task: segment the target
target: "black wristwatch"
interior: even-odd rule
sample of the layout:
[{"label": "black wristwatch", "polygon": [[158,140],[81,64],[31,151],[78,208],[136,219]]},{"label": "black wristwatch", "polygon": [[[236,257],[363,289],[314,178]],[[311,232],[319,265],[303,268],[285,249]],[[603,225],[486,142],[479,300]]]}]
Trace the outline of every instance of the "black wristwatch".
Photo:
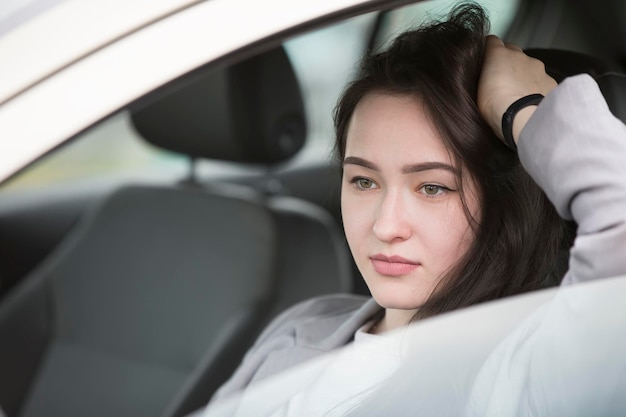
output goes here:
[{"label": "black wristwatch", "polygon": [[505,144],[513,151],[517,151],[517,147],[513,138],[513,122],[516,114],[522,109],[528,106],[539,104],[544,97],[542,94],[532,94],[523,97],[517,100],[510,105],[502,116],[502,131]]}]

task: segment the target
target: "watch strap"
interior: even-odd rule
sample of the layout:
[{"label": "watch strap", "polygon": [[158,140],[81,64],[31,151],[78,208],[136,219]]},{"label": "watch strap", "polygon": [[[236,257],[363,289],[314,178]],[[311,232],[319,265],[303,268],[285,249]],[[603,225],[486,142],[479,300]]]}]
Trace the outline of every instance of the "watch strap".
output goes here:
[{"label": "watch strap", "polygon": [[510,105],[502,116],[502,131],[505,144],[512,150],[516,151],[517,147],[513,138],[513,122],[516,115],[520,110],[528,106],[539,104],[544,97],[542,94],[532,94],[523,97],[517,100]]}]

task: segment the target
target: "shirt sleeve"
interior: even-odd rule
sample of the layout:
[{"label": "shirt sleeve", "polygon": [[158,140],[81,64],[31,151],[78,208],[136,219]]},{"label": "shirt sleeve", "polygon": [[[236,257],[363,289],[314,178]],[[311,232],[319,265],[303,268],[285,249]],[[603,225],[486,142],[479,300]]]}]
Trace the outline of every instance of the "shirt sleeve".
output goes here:
[{"label": "shirt sleeve", "polygon": [[562,283],[567,284],[626,274],[626,126],[611,113],[595,81],[585,74],[566,79],[543,100],[522,131],[518,143],[520,159],[525,168],[544,191],[562,217],[576,222],[578,226],[575,242],[570,252],[569,270]]}]

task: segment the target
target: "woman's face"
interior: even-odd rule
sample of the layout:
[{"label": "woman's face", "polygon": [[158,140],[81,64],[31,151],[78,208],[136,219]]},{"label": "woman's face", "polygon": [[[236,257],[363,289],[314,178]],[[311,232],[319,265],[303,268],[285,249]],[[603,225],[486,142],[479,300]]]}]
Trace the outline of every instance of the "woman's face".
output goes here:
[{"label": "woman's face", "polygon": [[[386,309],[416,310],[424,303],[440,279],[465,253],[475,237],[465,214],[457,187],[455,173],[457,169],[429,119],[421,102],[413,97],[375,93],[370,93],[359,102],[352,116],[347,133],[342,185],[342,215],[348,242],[357,265],[376,301]],[[465,176],[464,189],[470,212],[477,219],[479,210],[474,183]]]}]

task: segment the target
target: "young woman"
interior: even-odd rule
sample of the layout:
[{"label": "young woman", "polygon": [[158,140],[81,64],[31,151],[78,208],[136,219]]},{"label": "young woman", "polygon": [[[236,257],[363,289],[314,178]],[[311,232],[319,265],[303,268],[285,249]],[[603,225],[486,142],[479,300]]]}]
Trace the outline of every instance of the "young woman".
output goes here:
[{"label": "young woman", "polygon": [[[343,168],[342,191],[342,212],[347,239],[357,265],[372,294],[372,299],[346,294],[319,298],[298,304],[278,317],[262,334],[232,378],[216,393],[214,400],[241,390],[250,384],[343,345],[405,326],[414,320],[482,302],[535,289],[561,281],[570,283],[626,273],[626,259],[617,248],[626,246],[626,127],[611,115],[594,81],[588,76],[577,76],[559,85],[544,72],[543,64],[488,33],[488,22],[482,9],[471,4],[457,7],[446,21],[401,34],[386,51],[364,58],[358,78],[345,89],[336,109],[336,153]],[[561,255],[570,245],[563,219],[576,220],[579,232],[569,258],[569,271]]]}]

